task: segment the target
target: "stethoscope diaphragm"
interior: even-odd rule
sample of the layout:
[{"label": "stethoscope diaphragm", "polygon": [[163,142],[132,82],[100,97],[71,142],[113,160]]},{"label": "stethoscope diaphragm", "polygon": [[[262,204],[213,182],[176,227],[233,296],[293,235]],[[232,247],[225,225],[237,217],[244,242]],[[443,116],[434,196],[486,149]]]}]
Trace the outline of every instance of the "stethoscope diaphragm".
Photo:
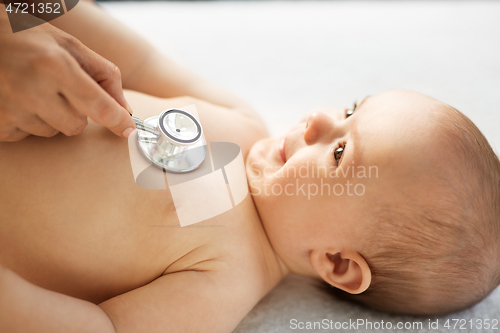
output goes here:
[{"label": "stethoscope diaphragm", "polygon": [[150,162],[157,167],[166,171],[176,173],[184,173],[192,171],[199,167],[203,162],[206,156],[206,144],[203,138],[203,130],[199,121],[191,114],[183,110],[177,109],[169,109],[164,111],[158,116],[152,117],[143,121],[137,117],[132,117],[138,129],[137,139],[137,143],[143,156]]}]

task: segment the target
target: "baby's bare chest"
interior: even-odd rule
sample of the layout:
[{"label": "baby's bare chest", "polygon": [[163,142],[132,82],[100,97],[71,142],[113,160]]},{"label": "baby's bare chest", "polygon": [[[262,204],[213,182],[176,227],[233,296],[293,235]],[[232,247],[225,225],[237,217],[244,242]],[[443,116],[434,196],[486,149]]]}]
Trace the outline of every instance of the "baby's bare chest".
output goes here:
[{"label": "baby's bare chest", "polygon": [[[19,210],[4,209],[5,214],[0,218],[0,264],[14,271],[29,281],[45,288],[92,301],[97,302],[147,283],[158,277],[169,264],[168,260],[176,255],[172,250],[180,240],[175,233],[167,228],[158,228],[153,225],[159,221],[156,214],[143,214],[141,220],[124,206],[106,211],[86,210],[73,213],[63,212],[61,206],[50,209],[40,209],[34,206],[26,206],[21,214],[17,214]],[[142,222],[146,220],[151,220],[151,226]],[[161,220],[168,221],[168,216]]]},{"label": "baby's bare chest", "polygon": [[[57,137],[50,140],[27,139],[13,147],[0,144],[0,154],[14,158],[0,160],[0,176],[3,186],[0,196],[0,264],[14,271],[27,280],[45,288],[97,303],[149,283],[166,272],[176,272],[224,253],[224,259],[239,252],[233,247],[245,248],[240,240],[248,238],[248,232],[239,232],[247,226],[246,220],[250,215],[256,224],[260,224],[250,199],[227,212],[211,219],[188,227],[181,227],[168,190],[143,190],[135,184],[130,165],[127,142],[118,142],[113,138],[101,137],[90,128],[80,136],[71,138]],[[240,221],[238,227],[234,221]]]},{"label": "baby's bare chest", "polygon": [[[137,206],[110,204],[106,210],[95,209],[83,210],[76,214],[64,214],[62,206],[40,209],[35,206],[26,207],[23,214],[16,214],[19,210],[11,210],[0,218],[0,264],[14,271],[27,280],[44,288],[97,303],[147,284],[163,274],[190,269],[208,270],[213,258],[231,259],[229,254],[238,254],[246,246],[236,238],[248,238],[243,230],[248,224],[243,221],[248,214],[243,207],[189,227],[181,227],[174,211],[165,204],[162,209],[149,209],[163,201],[165,193],[158,192],[140,192],[141,199],[136,199]],[[128,198],[121,198],[126,203]],[[235,249],[236,243],[241,248]],[[253,242],[248,241],[247,246]]]}]

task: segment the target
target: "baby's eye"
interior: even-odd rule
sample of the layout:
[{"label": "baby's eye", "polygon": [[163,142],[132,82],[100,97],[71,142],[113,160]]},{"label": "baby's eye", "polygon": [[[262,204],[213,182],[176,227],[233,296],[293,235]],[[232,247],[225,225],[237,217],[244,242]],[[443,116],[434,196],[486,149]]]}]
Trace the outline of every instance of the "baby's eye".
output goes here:
[{"label": "baby's eye", "polygon": [[354,112],[356,110],[357,104],[355,101],[354,104],[352,108],[351,109],[347,109],[346,112],[345,118],[347,118],[351,116]]},{"label": "baby's eye", "polygon": [[344,151],[344,147],[341,147],[337,148],[334,152],[334,157],[337,163],[338,166],[339,164],[341,159]]}]

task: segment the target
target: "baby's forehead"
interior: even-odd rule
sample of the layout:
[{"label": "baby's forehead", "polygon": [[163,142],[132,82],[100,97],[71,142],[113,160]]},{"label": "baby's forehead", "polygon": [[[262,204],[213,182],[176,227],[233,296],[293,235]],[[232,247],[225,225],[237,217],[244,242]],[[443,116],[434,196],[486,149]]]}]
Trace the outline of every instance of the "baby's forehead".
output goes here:
[{"label": "baby's forehead", "polygon": [[[442,153],[446,146],[445,141],[447,136],[443,134],[447,116],[446,105],[422,94],[404,91],[392,91],[371,97],[365,102],[360,110],[354,128],[353,144],[362,152],[362,161],[358,161],[366,168],[377,167],[379,176],[379,182],[396,186],[413,186],[417,184],[416,180],[427,177],[430,172],[435,172],[441,168]],[[387,192],[389,187],[383,186]]]},{"label": "baby's forehead", "polygon": [[[412,91],[402,90],[392,90],[367,98],[357,111],[360,113],[368,113],[374,117],[389,117],[393,118],[393,121],[404,120],[413,120],[413,122],[419,119],[425,119],[429,116],[433,116],[435,109],[446,105],[426,95]],[[416,126],[418,123],[414,123]]]},{"label": "baby's forehead", "polygon": [[381,96],[373,96],[364,103],[353,119],[351,131],[353,132],[354,143],[364,150],[369,149],[374,150],[378,155],[389,156],[396,154],[406,155],[411,152],[417,153],[426,148],[434,142],[436,134],[443,130],[439,123],[444,120],[443,113],[438,110],[442,104],[432,99],[421,98],[420,94],[385,94]]}]

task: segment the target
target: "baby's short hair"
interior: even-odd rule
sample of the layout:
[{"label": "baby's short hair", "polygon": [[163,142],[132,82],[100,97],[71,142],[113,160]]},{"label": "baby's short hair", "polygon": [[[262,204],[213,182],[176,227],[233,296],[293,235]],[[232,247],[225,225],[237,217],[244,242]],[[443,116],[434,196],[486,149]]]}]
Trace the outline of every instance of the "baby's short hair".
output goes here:
[{"label": "baby's short hair", "polygon": [[486,139],[475,125],[460,112],[445,104],[438,104],[433,113],[437,118],[437,144],[444,145],[440,149],[444,154],[437,170],[430,175],[435,186],[430,188],[425,198],[416,198],[395,205],[383,200],[373,203],[373,214],[376,220],[375,227],[365,253],[361,253],[372,270],[372,280],[368,290],[355,296],[329,287],[331,292],[365,304],[371,307],[389,312],[422,315],[431,315],[447,313],[472,306],[481,300],[500,284],[500,162]]}]

